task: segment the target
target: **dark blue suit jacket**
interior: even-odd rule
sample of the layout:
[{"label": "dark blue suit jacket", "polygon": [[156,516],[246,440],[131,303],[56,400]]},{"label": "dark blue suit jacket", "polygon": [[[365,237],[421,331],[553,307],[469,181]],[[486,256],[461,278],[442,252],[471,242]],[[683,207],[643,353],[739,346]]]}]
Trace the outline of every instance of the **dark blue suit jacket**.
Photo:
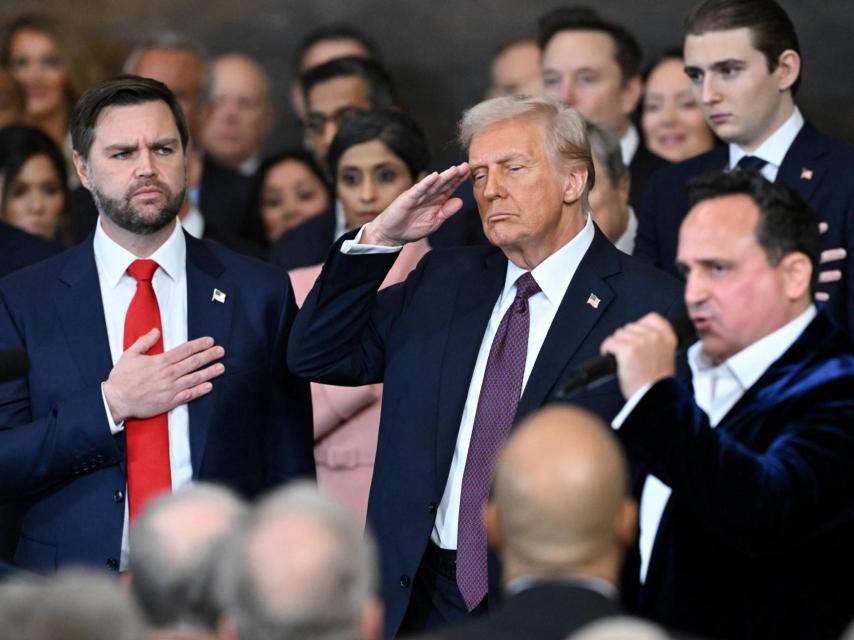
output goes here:
[{"label": "dark blue suit jacket", "polygon": [[[15,556],[16,565],[46,573],[69,563],[117,569],[124,516],[125,458],[123,433],[114,437],[109,430],[100,388],[112,366],[91,236],[84,244],[0,280],[0,348],[26,347],[32,364],[28,379],[0,384],[0,500],[25,497],[27,505]],[[189,404],[190,447],[194,479],[222,483],[249,497],[295,477],[313,474],[312,431],[309,386],[289,375],[284,368],[286,341],[297,308],[286,277],[267,265],[186,235],[188,339],[209,335],[225,348],[225,374],[213,381],[213,391]],[[211,301],[214,288],[226,293],[225,303]]]},{"label": "dark blue suit jacket", "polygon": [[694,402],[692,389],[670,378],[651,387],[618,431],[634,464],[656,475],[674,490],[660,523],[645,585],[638,587],[638,563],[627,563],[625,592],[636,611],[668,626],[716,638],[836,639],[854,615],[851,583],[854,567],[854,353],[847,335],[834,326],[827,312],[821,312],[798,339],[753,385],[713,430]]},{"label": "dark blue suit jacket", "polygon": [[[829,293],[831,311],[840,324],[854,334],[854,178],[854,149],[821,134],[806,122],[790,147],[779,170],[777,179],[799,193],[815,209],[819,220],[829,223],[829,231],[822,236],[822,249],[845,247],[849,253],[845,262],[832,265],[843,270],[843,281],[819,286],[819,290]],[[679,275],[675,267],[679,228],[690,207],[686,185],[692,178],[711,172],[724,170],[728,166],[729,154],[728,147],[723,145],[697,157],[669,167],[654,174],[642,206],[638,214],[639,224],[634,251],[635,255],[675,275]]]},{"label": "dark blue suit jacket", "polygon": [[[367,517],[376,534],[381,552],[381,594],[385,603],[387,635],[393,635],[399,627],[410,598],[410,586],[429,539],[448,476],[470,380],[485,329],[506,277],[507,258],[496,247],[486,246],[430,251],[404,283],[376,292],[396,256],[392,254],[350,256],[341,253],[336,244],[294,324],[287,357],[292,371],[313,380],[340,385],[357,385],[385,381],[378,446]],[[517,407],[518,420],[549,401],[567,372],[598,353],[601,342],[617,328],[653,310],[666,314],[682,306],[680,282],[618,251],[599,230],[570,283]],[[614,381],[576,397],[576,402],[610,420],[624,402]],[[586,302],[592,292],[601,300],[596,310]],[[499,578],[490,567],[493,594]]]},{"label": "dark blue suit jacket", "polygon": [[62,246],[31,234],[0,221],[0,278],[21,268],[50,257],[62,251]]}]

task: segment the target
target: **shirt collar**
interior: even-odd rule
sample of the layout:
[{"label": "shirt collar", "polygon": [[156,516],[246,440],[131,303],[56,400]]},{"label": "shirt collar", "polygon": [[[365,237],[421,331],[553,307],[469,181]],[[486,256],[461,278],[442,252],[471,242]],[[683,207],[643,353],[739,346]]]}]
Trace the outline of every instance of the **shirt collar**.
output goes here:
[{"label": "shirt collar", "polygon": [[[553,305],[559,305],[579,264],[592,242],[594,235],[594,227],[591,217],[587,216],[586,223],[582,230],[566,244],[547,258],[531,271],[534,278],[542,292]],[[517,279],[527,271],[508,261],[507,271],[501,299],[515,291],[515,284]]]},{"label": "shirt collar", "polygon": [[[99,216],[94,235],[93,246],[96,263],[102,279],[111,287],[116,287],[126,272],[129,265],[138,258],[114,241],[103,231]],[[149,258],[156,261],[161,269],[175,282],[178,278],[185,266],[186,252],[186,243],[182,226],[173,221],[173,231],[167,239]]]},{"label": "shirt collar", "polygon": [[621,154],[625,165],[629,166],[640,144],[640,137],[636,127],[631,123],[625,134],[620,139]]},{"label": "shirt collar", "polygon": [[[727,368],[738,381],[742,388],[746,390],[753,386],[767,369],[785,353],[817,315],[816,306],[810,305],[807,309],[785,325],[743,349],[718,366]],[[716,366],[707,355],[702,352],[702,342],[698,341],[688,350],[688,360],[693,373],[714,368]]]},{"label": "shirt collar", "polygon": [[804,118],[796,106],[790,117],[770,136],[756,149],[749,154],[733,143],[729,144],[730,168],[734,168],[742,157],[749,155],[760,158],[776,168],[780,167],[787,152],[804,123]]}]

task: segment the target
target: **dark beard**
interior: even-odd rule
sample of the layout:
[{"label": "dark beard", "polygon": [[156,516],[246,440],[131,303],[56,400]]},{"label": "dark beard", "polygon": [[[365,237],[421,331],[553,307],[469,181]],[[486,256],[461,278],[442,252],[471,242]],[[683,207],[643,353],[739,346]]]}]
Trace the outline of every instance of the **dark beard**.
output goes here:
[{"label": "dark beard", "polygon": [[[93,199],[99,212],[106,216],[114,223],[121,228],[137,235],[151,235],[163,229],[175,219],[183,204],[187,188],[183,188],[173,196],[171,191],[164,184],[157,181],[148,179],[141,183],[133,186],[123,199],[114,199],[104,195],[93,183],[91,190]],[[155,184],[165,195],[166,201],[158,215],[153,218],[145,218],[130,202],[132,194],[144,186],[150,186]]]}]

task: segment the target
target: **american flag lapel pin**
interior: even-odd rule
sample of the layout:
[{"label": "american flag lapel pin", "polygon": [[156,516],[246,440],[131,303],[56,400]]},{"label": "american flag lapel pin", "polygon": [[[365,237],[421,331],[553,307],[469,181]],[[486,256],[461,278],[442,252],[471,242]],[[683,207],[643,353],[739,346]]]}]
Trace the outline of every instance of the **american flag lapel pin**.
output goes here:
[{"label": "american flag lapel pin", "polygon": [[218,289],[214,288],[211,301],[220,303],[224,303],[226,299],[226,294]]},{"label": "american flag lapel pin", "polygon": [[586,304],[590,306],[594,309],[598,309],[600,302],[601,301],[599,297],[592,293],[590,293],[588,298]]},{"label": "american flag lapel pin", "polygon": [[800,178],[803,180],[812,180],[814,175],[813,171],[811,169],[807,168],[802,168],[801,175],[800,173]]}]

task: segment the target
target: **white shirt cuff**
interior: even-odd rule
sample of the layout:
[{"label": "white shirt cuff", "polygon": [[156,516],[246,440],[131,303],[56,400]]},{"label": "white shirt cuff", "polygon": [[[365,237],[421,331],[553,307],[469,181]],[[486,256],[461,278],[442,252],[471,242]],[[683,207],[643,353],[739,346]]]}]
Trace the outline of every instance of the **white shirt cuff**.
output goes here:
[{"label": "white shirt cuff", "polygon": [[120,432],[124,430],[125,425],[124,421],[118,424],[115,423],[112,417],[111,412],[108,406],[104,392],[103,385],[105,383],[101,383],[101,391],[102,399],[109,427],[112,434],[115,435]]},{"label": "white shirt cuff", "polygon": [[648,383],[643,386],[630,397],[620,411],[614,418],[611,423],[611,425],[614,430],[618,430],[650,388],[652,387],[652,383]]},{"label": "white shirt cuff", "polygon": [[376,245],[359,244],[364,229],[364,225],[353,239],[344,241],[340,249],[341,253],[352,255],[367,254],[396,253],[402,249],[402,246],[393,247]]}]

